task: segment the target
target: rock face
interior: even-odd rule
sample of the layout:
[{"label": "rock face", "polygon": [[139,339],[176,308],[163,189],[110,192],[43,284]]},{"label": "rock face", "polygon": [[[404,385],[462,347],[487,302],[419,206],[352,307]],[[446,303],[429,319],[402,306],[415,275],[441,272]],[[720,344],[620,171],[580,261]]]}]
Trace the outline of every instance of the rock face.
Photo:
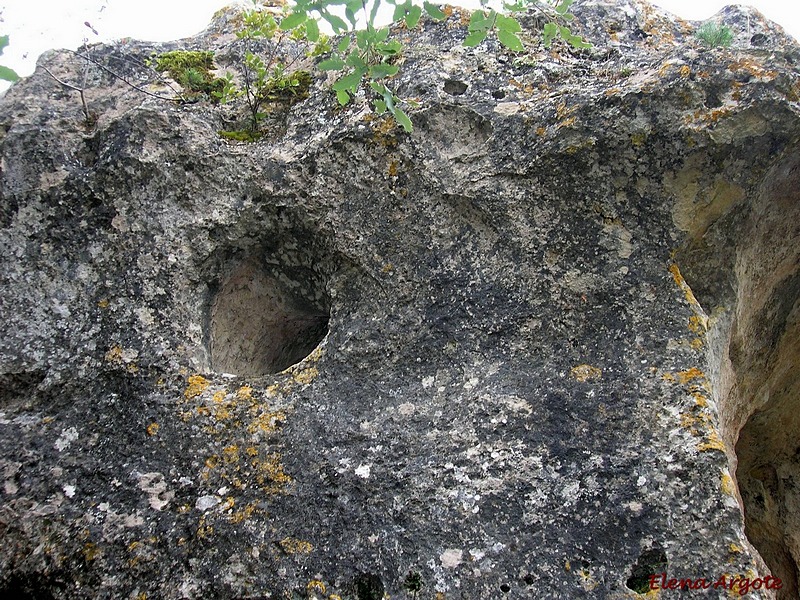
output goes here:
[{"label": "rock face", "polygon": [[[800,543],[800,377],[800,145],[800,48],[778,28],[750,9],[728,8],[718,16],[737,34],[732,49],[705,50],[691,35],[693,27],[638,1],[597,2],[576,8],[578,26],[595,48],[579,53],[557,45],[512,55],[491,42],[467,51],[459,13],[395,35],[408,40],[396,91],[419,102],[411,135],[369,112],[363,98],[340,110],[320,74],[307,99],[275,111],[258,143],[235,143],[217,136],[230,114],[206,102],[181,106],[143,95],[95,65],[88,69],[86,100],[97,121],[85,126],[78,95],[57,84],[43,69],[13,87],[0,102],[2,185],[0,213],[0,475],[0,591],[28,598],[528,598],[628,598],[647,589],[650,575],[710,580],[780,576],[782,590],[754,589],[748,598],[796,598]],[[134,42],[92,49],[98,61],[133,79],[141,72],[129,59],[178,48],[216,50],[218,67],[234,69],[233,15],[224,13],[203,36],[159,47]],[[78,77],[85,66],[70,53],[49,53],[40,62],[62,78]],[[704,592],[712,598],[739,593],[717,587]],[[705,593],[667,590],[663,598]]]}]

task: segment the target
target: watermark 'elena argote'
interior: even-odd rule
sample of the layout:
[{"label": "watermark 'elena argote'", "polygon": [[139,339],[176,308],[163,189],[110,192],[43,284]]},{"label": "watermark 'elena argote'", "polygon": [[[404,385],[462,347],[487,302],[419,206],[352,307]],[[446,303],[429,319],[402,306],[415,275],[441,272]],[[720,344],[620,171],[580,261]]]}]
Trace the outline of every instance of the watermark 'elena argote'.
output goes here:
[{"label": "watermark 'elena argote'", "polygon": [[666,589],[672,590],[685,589],[693,590],[710,589],[724,589],[734,591],[743,596],[752,591],[761,589],[778,590],[783,587],[781,579],[770,575],[760,578],[750,579],[746,577],[723,574],[715,580],[703,578],[667,578],[666,573],[649,575],[649,586],[651,590]]}]

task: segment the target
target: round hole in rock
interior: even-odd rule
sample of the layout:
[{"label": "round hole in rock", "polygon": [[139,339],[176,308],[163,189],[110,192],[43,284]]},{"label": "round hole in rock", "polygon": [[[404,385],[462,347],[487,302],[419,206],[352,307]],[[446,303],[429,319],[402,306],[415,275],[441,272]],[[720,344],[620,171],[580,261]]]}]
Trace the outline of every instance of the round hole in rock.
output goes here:
[{"label": "round hole in rock", "polygon": [[261,263],[258,259],[252,258],[243,262],[232,271],[222,283],[212,302],[210,317],[210,352],[212,369],[219,372],[242,376],[260,376],[281,371],[305,358],[315,349],[327,334],[329,317],[329,304],[320,277],[312,270],[301,266],[282,270]]}]

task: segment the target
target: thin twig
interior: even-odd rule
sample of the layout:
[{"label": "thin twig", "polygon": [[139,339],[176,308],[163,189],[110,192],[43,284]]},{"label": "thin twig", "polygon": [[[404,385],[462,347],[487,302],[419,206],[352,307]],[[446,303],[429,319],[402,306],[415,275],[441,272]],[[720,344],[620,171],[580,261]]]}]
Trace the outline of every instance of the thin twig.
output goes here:
[{"label": "thin twig", "polygon": [[79,92],[81,100],[84,115],[87,122],[91,121],[88,107],[85,99],[84,88],[79,87],[62,80],[56,76],[46,67],[43,64],[42,67],[48,75],[61,85],[69,89]]},{"label": "thin twig", "polygon": [[157,99],[174,102],[186,102],[183,98],[179,97],[175,98],[166,97],[149,91],[129,81],[124,77],[101,63],[86,55],[83,55],[75,51],[71,51],[77,56],[92,63],[129,86],[134,89],[146,95]]}]

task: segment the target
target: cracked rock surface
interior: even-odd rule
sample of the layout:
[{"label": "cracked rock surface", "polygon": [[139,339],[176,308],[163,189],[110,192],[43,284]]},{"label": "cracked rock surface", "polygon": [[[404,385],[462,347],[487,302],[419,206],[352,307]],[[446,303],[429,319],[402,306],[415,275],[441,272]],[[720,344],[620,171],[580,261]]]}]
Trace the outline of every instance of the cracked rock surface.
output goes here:
[{"label": "cracked rock surface", "polygon": [[[204,101],[182,105],[144,95],[97,67],[88,68],[86,97],[94,122],[86,125],[78,96],[47,76],[79,77],[84,66],[71,52],[48,52],[34,75],[12,87],[0,101],[0,592],[22,598],[437,598],[636,598],[652,573],[681,578],[781,577],[783,589],[750,591],[749,598],[796,598],[800,543],[799,381],[800,347],[800,47],[753,9],[729,7],[716,16],[736,34],[732,48],[706,49],[691,35],[695,27],[640,1],[596,0],[576,4],[576,27],[595,47],[583,52],[532,42],[526,54],[509,53],[490,40],[472,50],[461,47],[466,28],[457,9],[446,20],[392,33],[407,42],[395,87],[400,97],[417,99],[411,135],[370,111],[365,97],[341,109],[318,72],[306,98],[274,110],[255,144],[223,140],[234,110]],[[123,43],[92,48],[96,60],[132,81],[146,73],[130,59],[174,49],[214,49],[219,70],[235,69],[235,13],[221,13],[204,34],[169,44]],[[735,589],[690,592],[725,599]],[[684,598],[687,591],[664,590],[659,598]],[[173,90],[157,82],[148,88],[167,96]]]}]

